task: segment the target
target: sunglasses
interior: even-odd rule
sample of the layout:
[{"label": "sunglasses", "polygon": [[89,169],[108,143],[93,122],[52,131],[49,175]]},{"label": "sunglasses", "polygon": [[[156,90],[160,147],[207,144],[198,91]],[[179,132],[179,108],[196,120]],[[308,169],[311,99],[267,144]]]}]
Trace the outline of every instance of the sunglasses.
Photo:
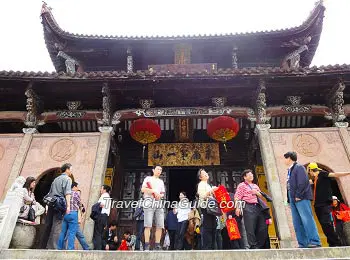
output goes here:
[{"label": "sunglasses", "polygon": [[312,172],[318,172],[320,170],[316,169],[311,169]]}]

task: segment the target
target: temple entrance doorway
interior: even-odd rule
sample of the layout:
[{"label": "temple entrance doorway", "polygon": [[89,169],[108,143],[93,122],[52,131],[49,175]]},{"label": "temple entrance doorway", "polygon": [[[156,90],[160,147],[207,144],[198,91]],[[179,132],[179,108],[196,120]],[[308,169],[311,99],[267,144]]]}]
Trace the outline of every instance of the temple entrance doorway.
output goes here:
[{"label": "temple entrance doorway", "polygon": [[[37,178],[36,182],[36,186],[34,192],[35,198],[39,203],[43,205],[43,199],[45,195],[47,195],[50,190],[51,185],[55,178],[59,176],[61,173],[61,168],[51,168],[44,172]],[[74,176],[72,174],[71,178],[73,182],[74,180]]]},{"label": "temple entrance doorway", "polygon": [[[45,207],[43,200],[44,196],[48,194],[50,190],[52,182],[53,182],[55,178],[59,176],[61,173],[61,168],[56,167],[58,168],[53,168],[49,169],[44,172],[37,178],[36,182],[36,186],[34,192],[35,198],[38,203]],[[37,231],[33,248],[38,248],[40,242],[40,238],[44,229],[44,226],[46,214],[44,212],[43,216],[42,214],[40,220],[40,225],[37,226]],[[72,175],[71,177],[73,182],[74,180],[74,176]]]},{"label": "temple entrance doorway", "polygon": [[61,172],[60,168],[53,168],[46,171],[39,176],[36,182],[36,186],[34,192],[34,194],[37,202],[38,201],[42,206],[43,204],[43,199],[44,197],[50,190],[51,185],[53,181]]},{"label": "temple entrance doorway", "polygon": [[170,168],[169,173],[169,201],[179,201],[179,193],[182,191],[186,192],[186,194],[189,200],[192,201],[196,198],[195,197],[197,186],[198,181],[197,176],[198,169],[196,168],[173,168],[175,169]]}]

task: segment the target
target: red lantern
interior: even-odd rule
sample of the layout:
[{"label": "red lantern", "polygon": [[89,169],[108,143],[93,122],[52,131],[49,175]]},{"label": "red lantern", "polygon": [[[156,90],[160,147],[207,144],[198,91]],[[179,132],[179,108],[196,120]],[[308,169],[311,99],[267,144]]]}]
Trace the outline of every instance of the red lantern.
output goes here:
[{"label": "red lantern", "polygon": [[239,125],[237,121],[233,118],[228,116],[220,116],[216,118],[215,118],[208,123],[207,130],[208,135],[213,139],[224,143],[225,149],[226,151],[226,147],[225,143],[235,137],[239,131]]},{"label": "red lantern", "polygon": [[130,134],[133,139],[142,144],[143,144],[143,158],[144,156],[145,145],[155,142],[161,135],[161,129],[158,123],[157,124],[154,120],[148,119],[140,119],[133,121],[133,122],[130,128]]}]

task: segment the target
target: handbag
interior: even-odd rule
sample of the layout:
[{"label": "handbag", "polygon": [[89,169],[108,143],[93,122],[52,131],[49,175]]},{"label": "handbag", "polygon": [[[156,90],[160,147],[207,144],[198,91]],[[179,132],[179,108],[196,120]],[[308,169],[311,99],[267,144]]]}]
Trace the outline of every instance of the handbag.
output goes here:
[{"label": "handbag", "polygon": [[267,201],[268,202],[272,202],[272,198],[268,195],[265,193],[261,191],[260,192],[262,195]]},{"label": "handbag", "polygon": [[[270,209],[267,205],[260,197],[256,195],[259,206],[260,204],[261,210],[261,211],[265,217],[267,219],[271,218],[269,211]],[[252,191],[253,190],[251,186],[247,183],[246,183],[249,187]],[[263,192],[260,191],[261,194],[263,194]],[[272,202],[272,199],[268,196],[271,200]],[[264,193],[266,195],[266,196],[268,195]],[[263,196],[266,198],[264,195]]]},{"label": "handbag", "polygon": [[23,206],[20,208],[20,212],[18,213],[22,214],[25,210],[25,206]]},{"label": "handbag", "polygon": [[207,206],[206,208],[207,212],[209,215],[220,216],[222,215],[222,212],[216,199],[212,197],[209,197],[207,202]]},{"label": "handbag", "polygon": [[43,203],[50,207],[53,207],[55,205],[57,198],[56,196],[52,196],[46,195],[43,199]]},{"label": "handbag", "polygon": [[27,220],[33,222],[35,221],[35,211],[33,207],[32,206],[31,204],[28,212]]}]

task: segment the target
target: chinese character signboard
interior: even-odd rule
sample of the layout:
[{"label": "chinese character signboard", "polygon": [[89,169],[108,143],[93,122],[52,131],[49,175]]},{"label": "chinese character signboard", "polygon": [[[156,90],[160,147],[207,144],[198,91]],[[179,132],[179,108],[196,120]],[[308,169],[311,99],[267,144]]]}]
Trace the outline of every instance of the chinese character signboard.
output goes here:
[{"label": "chinese character signboard", "polygon": [[114,172],[113,173],[113,168],[107,168],[105,173],[105,177],[104,184],[109,186],[112,187],[112,183]]},{"label": "chinese character signboard", "polygon": [[148,145],[148,165],[151,166],[158,164],[162,166],[195,166],[216,165],[220,165],[219,144],[217,143],[156,143]]}]

